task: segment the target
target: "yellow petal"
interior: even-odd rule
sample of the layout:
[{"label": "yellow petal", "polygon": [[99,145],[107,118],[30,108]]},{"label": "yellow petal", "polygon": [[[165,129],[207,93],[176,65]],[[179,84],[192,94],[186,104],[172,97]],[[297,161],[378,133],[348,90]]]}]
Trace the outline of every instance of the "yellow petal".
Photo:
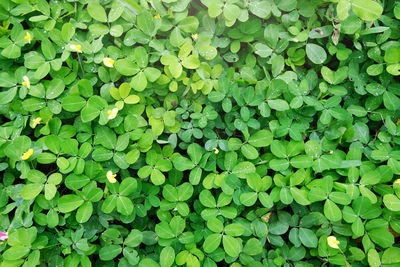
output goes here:
[{"label": "yellow petal", "polygon": [[28,41],[30,45],[32,38],[29,32],[26,32],[26,36],[24,36],[24,39]]},{"label": "yellow petal", "polygon": [[33,153],[34,152],[32,148],[29,148],[31,149],[27,149],[29,150],[25,152],[21,157],[22,160],[26,160],[30,158]]},{"label": "yellow petal", "polygon": [[30,89],[30,81],[28,77],[29,76],[24,75],[26,76],[23,76],[23,81],[22,85],[28,87],[26,88]]},{"label": "yellow petal", "polygon": [[339,245],[340,243],[336,238],[335,236],[330,236],[327,238],[327,242],[330,247],[337,249],[339,249],[338,243]]},{"label": "yellow petal", "polygon": [[73,52],[82,53],[81,47],[82,49],[81,45],[76,45],[72,44],[71,43],[70,48]]},{"label": "yellow petal", "polygon": [[106,176],[109,182],[111,183],[115,183],[117,180],[115,179],[116,175],[117,174],[113,174],[111,170],[107,172]]},{"label": "yellow petal", "polygon": [[113,108],[112,110],[108,110],[107,112],[109,116],[108,117],[109,120],[113,119],[117,116],[118,112],[118,108]]},{"label": "yellow petal", "polygon": [[193,40],[197,40],[198,38],[198,34],[196,33],[194,34],[192,34],[192,36]]},{"label": "yellow petal", "polygon": [[400,186],[400,179],[398,179],[393,183],[395,184],[399,184]]},{"label": "yellow petal", "polygon": [[218,154],[219,152],[220,151],[216,148],[213,148],[215,154]]},{"label": "yellow petal", "polygon": [[35,128],[39,123],[40,125],[40,123],[42,119],[43,118],[39,117],[33,120],[32,128]]},{"label": "yellow petal", "polygon": [[157,14],[153,17],[155,18],[158,19],[156,18],[161,18],[160,14]]},{"label": "yellow petal", "polygon": [[104,58],[103,61],[104,65],[110,68],[113,68],[114,66],[115,61],[113,59],[109,58]]}]

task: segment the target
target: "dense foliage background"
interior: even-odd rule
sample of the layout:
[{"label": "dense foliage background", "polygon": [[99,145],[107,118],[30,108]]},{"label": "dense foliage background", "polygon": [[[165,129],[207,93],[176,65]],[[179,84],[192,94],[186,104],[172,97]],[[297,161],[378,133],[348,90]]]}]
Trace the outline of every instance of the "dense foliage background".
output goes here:
[{"label": "dense foliage background", "polygon": [[400,85],[397,78],[400,73],[400,1],[395,0],[101,0],[0,0],[0,232],[0,266],[228,266],[400,266],[400,250],[398,239],[400,232],[400,112]]}]

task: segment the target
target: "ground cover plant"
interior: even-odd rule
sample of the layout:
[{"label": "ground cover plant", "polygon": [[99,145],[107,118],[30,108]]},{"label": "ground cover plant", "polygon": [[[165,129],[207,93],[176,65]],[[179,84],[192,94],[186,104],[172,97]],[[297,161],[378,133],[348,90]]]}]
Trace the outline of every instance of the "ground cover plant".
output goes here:
[{"label": "ground cover plant", "polygon": [[163,266],[297,266],[400,266],[400,111],[400,42],[400,0],[109,0],[0,0],[0,266]]}]

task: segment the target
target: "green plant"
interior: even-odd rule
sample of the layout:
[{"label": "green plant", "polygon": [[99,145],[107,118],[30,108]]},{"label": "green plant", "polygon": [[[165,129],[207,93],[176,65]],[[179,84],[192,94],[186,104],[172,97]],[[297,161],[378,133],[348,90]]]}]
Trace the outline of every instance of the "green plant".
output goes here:
[{"label": "green plant", "polygon": [[400,71],[400,3],[396,0],[197,0],[1,0],[0,7],[0,266],[218,266],[398,266],[400,262],[398,239],[400,235],[400,92],[398,82]]}]

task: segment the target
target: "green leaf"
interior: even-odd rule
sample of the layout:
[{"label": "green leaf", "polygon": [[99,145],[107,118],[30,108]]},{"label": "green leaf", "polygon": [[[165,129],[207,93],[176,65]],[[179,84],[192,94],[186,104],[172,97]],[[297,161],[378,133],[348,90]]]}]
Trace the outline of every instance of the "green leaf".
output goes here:
[{"label": "green leaf", "polygon": [[145,68],[148,64],[148,55],[146,50],[144,47],[140,46],[135,49],[134,55],[136,62],[140,68]]},{"label": "green leaf", "polygon": [[374,242],[380,246],[380,247],[387,248],[393,245],[394,243],[394,236],[385,228],[378,228],[370,231],[368,233],[373,242]]},{"label": "green leaf", "polygon": [[193,169],[195,166],[195,164],[187,158],[181,156],[177,156],[173,161],[173,163],[174,165],[177,170],[182,171]]},{"label": "green leaf", "polygon": [[79,111],[84,107],[86,103],[85,99],[79,96],[75,95],[70,95],[65,97],[64,97],[62,101],[62,106],[64,110],[71,112],[75,112]]},{"label": "green leaf", "polygon": [[129,234],[124,241],[124,244],[129,247],[136,247],[140,245],[143,239],[143,233],[136,229],[132,229]]},{"label": "green leaf", "polygon": [[28,184],[24,186],[21,191],[21,197],[24,199],[28,200],[33,199],[41,192],[43,188],[43,184]]},{"label": "green leaf", "polygon": [[279,55],[276,55],[272,60],[272,73],[274,77],[275,77],[281,73],[284,67],[284,60],[283,56]]},{"label": "green leaf", "polygon": [[397,110],[400,105],[400,100],[397,96],[390,92],[386,92],[383,94],[383,98],[384,106],[389,110]]},{"label": "green leaf", "polygon": [[346,19],[348,17],[350,8],[351,8],[351,2],[350,4],[349,0],[339,0],[339,2],[336,9],[338,16],[338,18],[342,21]]},{"label": "green leaf", "polygon": [[64,89],[65,89],[65,85],[62,79],[54,78],[50,83],[46,91],[46,98],[48,99],[52,99],[56,98],[63,93]]},{"label": "green leaf", "polygon": [[342,217],[342,213],[338,206],[332,201],[328,199],[325,203],[324,206],[324,213],[327,219],[334,222],[339,221],[340,221]]},{"label": "green leaf", "polygon": [[197,56],[193,55],[189,55],[191,56],[186,57],[182,60],[182,64],[185,68],[190,69],[195,69],[199,67],[200,65],[200,61]]},{"label": "green leaf", "polygon": [[249,255],[254,256],[252,255],[257,255],[261,253],[263,248],[261,242],[256,238],[250,238],[246,243],[244,247],[243,252]]},{"label": "green leaf", "polygon": [[214,217],[214,218],[209,219],[207,222],[207,227],[212,231],[216,233],[221,233],[223,231],[224,227],[223,223],[218,219]]},{"label": "green leaf", "polygon": [[392,194],[387,194],[383,196],[383,201],[385,205],[389,210],[397,212],[398,211],[400,211],[400,199],[396,196]]},{"label": "green leaf", "polygon": [[[368,252],[368,262],[371,267],[377,267],[381,266],[381,262],[380,257],[378,253],[375,249],[370,249]],[[396,252],[399,253],[400,251]],[[396,255],[395,253],[393,256]],[[387,251],[386,249],[385,253]],[[392,259],[388,260],[391,261],[391,260]],[[394,257],[389,257],[392,258]],[[399,261],[400,263],[400,258]]]},{"label": "green leaf", "polygon": [[277,99],[273,100],[267,100],[268,105],[273,109],[279,111],[285,111],[290,109],[289,104],[284,100],[280,99]]},{"label": "green leaf", "polygon": [[232,257],[236,257],[239,256],[241,249],[241,247],[238,239],[228,235],[224,235],[222,240],[223,246],[224,249],[227,254]]},{"label": "green leaf", "polygon": [[87,201],[78,208],[76,215],[76,219],[78,223],[84,223],[88,221],[92,215],[93,211],[93,206],[92,202]]},{"label": "green leaf", "polygon": [[135,75],[132,79],[130,84],[132,87],[134,89],[139,92],[143,91],[146,88],[147,84],[147,79],[144,73],[145,72],[139,72],[139,73]]},{"label": "green leaf", "polygon": [[249,144],[255,147],[264,147],[268,146],[272,143],[273,137],[272,133],[270,131],[266,130],[260,130],[258,131],[252,135],[250,137],[248,141]]},{"label": "green leaf", "polygon": [[383,10],[382,6],[378,3],[372,0],[351,0],[352,8],[353,11],[357,16],[363,20],[370,21],[378,19],[381,15],[383,11]]},{"label": "green leaf", "polygon": [[117,208],[118,212],[122,214],[127,216],[131,214],[132,214],[134,207],[132,201],[127,197],[123,196],[119,196],[116,201]]},{"label": "green leaf", "polygon": [[151,14],[146,11],[142,11],[144,12],[140,12],[137,17],[137,22],[139,29],[140,29],[146,34],[149,36],[153,36],[155,33],[155,26],[153,20],[153,16],[152,18]]},{"label": "green leaf", "polygon": [[107,245],[102,247],[101,247],[99,251],[99,255],[100,259],[104,261],[108,261],[113,259],[117,257],[122,251],[122,250],[121,246],[117,245]]},{"label": "green leaf", "polygon": [[11,44],[7,46],[7,47],[2,50],[1,55],[7,58],[11,59],[15,59],[20,57],[21,55],[21,51],[20,47],[16,44],[15,43],[11,43]]},{"label": "green leaf", "polygon": [[270,15],[272,7],[271,6],[270,2],[263,0],[256,0],[254,1],[250,1],[249,8],[250,12],[251,12],[255,15],[263,19],[266,19]]},{"label": "green leaf", "polygon": [[67,213],[72,211],[76,209],[84,203],[84,200],[78,196],[73,194],[69,194],[62,196],[58,201],[58,207],[59,211],[63,213]]},{"label": "green leaf", "polygon": [[139,72],[140,68],[132,61],[128,59],[120,59],[115,62],[115,69],[121,74],[127,76],[132,76]]},{"label": "green leaf", "polygon": [[232,170],[232,174],[235,174],[237,177],[242,178],[246,178],[246,175],[250,173],[254,173],[256,169],[253,163],[246,161],[245,161],[238,163]]},{"label": "green leaf", "polygon": [[164,183],[165,181],[165,177],[163,173],[157,169],[153,169],[155,170],[152,170],[150,177],[153,184],[156,185],[160,185]]},{"label": "green leaf", "polygon": [[257,200],[257,193],[255,192],[245,192],[247,193],[242,193],[240,196],[240,201],[243,205],[248,206],[253,206]]},{"label": "green leaf", "polygon": [[316,248],[318,245],[318,239],[314,232],[311,230],[306,228],[302,228],[302,226],[299,230],[299,236],[300,240],[304,246],[311,248]]},{"label": "green leaf", "polygon": [[184,31],[185,32],[190,33],[194,33],[196,32],[199,25],[199,22],[197,18],[193,16],[188,16],[179,22],[178,27]]},{"label": "green leaf", "polygon": [[187,152],[191,159],[194,164],[198,164],[199,163],[201,159],[203,154],[203,150],[201,146],[199,144],[195,143],[191,144],[190,144],[187,149]]},{"label": "green leaf", "polygon": [[0,92],[0,105],[8,104],[8,103],[12,101],[15,96],[17,92],[17,86],[6,91]]},{"label": "green leaf", "polygon": [[[256,43],[254,47],[255,47],[255,54],[256,54],[263,58],[267,58],[268,57],[272,54],[273,50],[268,46],[262,43]],[[265,10],[264,7],[259,10]],[[268,2],[264,1],[265,3],[269,4]]]},{"label": "green leaf", "polygon": [[[14,86],[17,84],[16,78],[12,75],[6,72],[0,72],[0,86],[2,87],[6,87],[6,88]],[[5,96],[5,92],[1,92],[1,95],[2,97]]]},{"label": "green leaf", "polygon": [[228,235],[236,237],[237,236],[241,236],[244,232],[245,230],[243,225],[238,223],[234,223],[227,225],[224,230],[224,232]]},{"label": "green leaf", "polygon": [[97,107],[93,105],[87,104],[81,111],[81,118],[83,122],[89,122],[93,120],[99,116],[100,112],[100,111]]},{"label": "green leaf", "polygon": [[310,205],[311,203],[308,199],[307,197],[308,195],[307,191],[303,190],[301,190],[295,187],[291,187],[290,190],[294,200],[301,205],[306,206],[306,205]]},{"label": "green leaf", "polygon": [[217,233],[215,233],[206,237],[205,242],[204,240],[203,246],[204,252],[209,253],[211,253],[215,251],[219,246],[221,242],[222,235]]},{"label": "green leaf", "polygon": [[241,148],[241,151],[244,156],[248,159],[252,160],[257,158],[259,155],[258,151],[252,146],[248,144],[244,144]]},{"label": "green leaf", "polygon": [[20,259],[24,257],[29,253],[30,249],[30,248],[18,245],[11,247],[4,251],[3,255],[2,256],[5,260],[10,261],[14,261]]},{"label": "green leaf", "polygon": [[160,266],[163,267],[168,267],[172,266],[175,260],[175,252],[173,248],[169,246],[162,248],[160,255]]},{"label": "green leaf", "polygon": [[88,3],[87,10],[90,16],[96,20],[100,21],[101,22],[107,22],[107,16],[105,10],[102,5],[101,6],[98,2],[92,1]]},{"label": "green leaf", "polygon": [[126,178],[124,178],[120,184],[119,189],[119,194],[123,196],[128,196],[133,193],[137,190],[137,182],[135,179],[128,177]]},{"label": "green leaf", "polygon": [[306,53],[308,58],[315,64],[321,64],[327,59],[327,55],[324,49],[320,46],[315,44],[309,43],[306,46]]},{"label": "green leaf", "polygon": [[[383,252],[382,259],[382,263],[385,264],[396,264],[400,263],[400,248],[396,247],[390,247]],[[379,256],[377,252],[376,255],[378,255],[378,260],[379,258]],[[380,264],[380,261],[379,262]]]}]

